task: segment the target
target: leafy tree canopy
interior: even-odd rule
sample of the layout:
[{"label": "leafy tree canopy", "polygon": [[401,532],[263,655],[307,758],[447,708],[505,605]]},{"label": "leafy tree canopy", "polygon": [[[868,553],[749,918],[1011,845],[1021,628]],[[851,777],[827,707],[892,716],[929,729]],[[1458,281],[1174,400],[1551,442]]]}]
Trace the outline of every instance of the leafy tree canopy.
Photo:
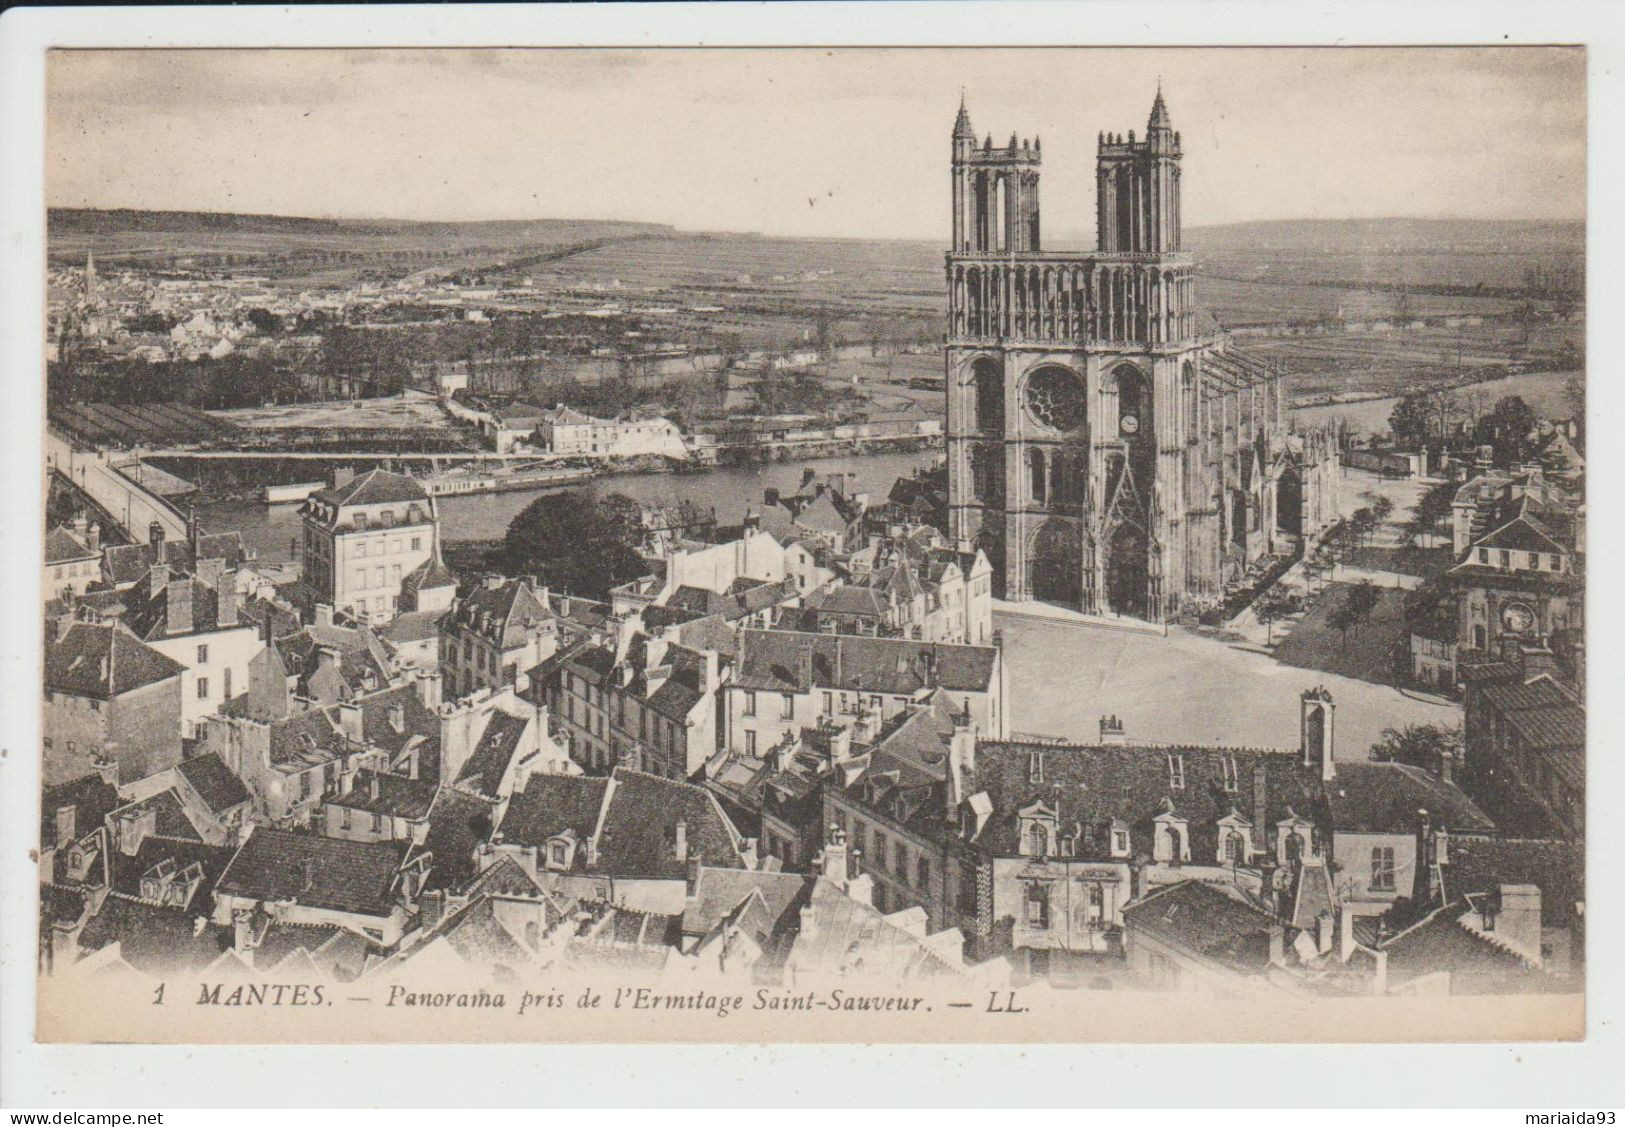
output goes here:
[{"label": "leafy tree canopy", "polygon": [[611,588],[640,577],[646,569],[638,550],[643,540],[640,506],[620,493],[599,497],[573,491],[543,495],[532,502],[511,521],[498,556],[499,565],[509,574],[535,575],[540,583],[555,590],[602,600]]}]

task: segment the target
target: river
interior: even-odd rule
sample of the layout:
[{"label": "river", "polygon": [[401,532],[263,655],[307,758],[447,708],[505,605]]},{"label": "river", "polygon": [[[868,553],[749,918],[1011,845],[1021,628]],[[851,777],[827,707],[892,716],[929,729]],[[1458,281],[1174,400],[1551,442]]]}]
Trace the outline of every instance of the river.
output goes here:
[{"label": "river", "polygon": [[[943,456],[937,449],[916,452],[837,457],[723,468],[683,474],[608,474],[577,485],[502,493],[440,498],[436,502],[442,526],[442,538],[447,541],[501,539],[514,516],[541,493],[584,490],[594,495],[620,493],[644,503],[668,503],[685,498],[702,506],[715,508],[720,523],[736,523],[747,507],[761,508],[765,488],[794,491],[806,467],[825,473],[851,471],[875,501],[885,498],[896,478],[912,474],[917,467],[933,465]],[[297,504],[269,505],[257,502],[221,501],[199,506],[198,519],[206,532],[240,531],[246,545],[256,549],[263,560],[277,562],[295,558],[293,549],[302,534]]]}]

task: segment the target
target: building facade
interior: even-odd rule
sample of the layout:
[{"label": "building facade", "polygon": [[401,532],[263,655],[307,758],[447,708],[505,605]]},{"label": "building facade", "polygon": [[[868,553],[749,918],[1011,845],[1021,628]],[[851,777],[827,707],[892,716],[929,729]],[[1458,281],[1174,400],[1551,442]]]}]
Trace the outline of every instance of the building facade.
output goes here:
[{"label": "building facade", "polygon": [[404,580],[427,561],[439,558],[437,513],[432,499],[412,477],[375,469],[365,475],[310,495],[301,511],[304,525],[304,585],[311,601],[340,609],[363,622],[388,622],[400,607]]},{"label": "building facade", "polygon": [[984,550],[996,569],[1003,598],[1064,604],[1084,611],[1159,620],[1212,601],[1255,560],[1305,534],[1303,444],[1289,448],[1281,373],[1231,348],[1223,334],[1206,329],[1195,305],[1193,260],[1181,246],[1181,144],[1159,90],[1144,140],[1101,134],[1097,154],[1097,251],[1049,252],[1040,246],[1040,141],[978,142],[963,104],[953,134],[953,245],[946,258],[950,309],[945,351],[951,535]]}]

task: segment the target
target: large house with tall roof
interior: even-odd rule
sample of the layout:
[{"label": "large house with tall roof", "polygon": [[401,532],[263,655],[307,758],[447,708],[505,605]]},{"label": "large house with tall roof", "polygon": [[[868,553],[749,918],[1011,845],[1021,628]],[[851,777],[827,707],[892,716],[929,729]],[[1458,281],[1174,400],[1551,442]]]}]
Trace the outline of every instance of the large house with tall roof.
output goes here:
[{"label": "large house with tall roof", "polygon": [[567,896],[639,910],[680,915],[702,864],[711,869],[757,869],[755,841],[742,837],[711,792],[702,787],[619,767],[607,777],[532,775],[521,792],[514,795],[479,863],[482,869],[510,857],[547,889]]},{"label": "large house with tall roof", "polygon": [[440,665],[446,691],[453,696],[467,695],[481,688],[499,688],[514,684],[520,674],[528,671],[552,656],[559,646],[559,624],[548,607],[546,592],[538,592],[528,580],[489,576],[440,619]]},{"label": "large house with tall roof", "polygon": [[363,622],[388,622],[400,610],[405,581],[426,563],[439,559],[438,520],[433,499],[414,478],[378,468],[311,494],[300,509],[304,527],[303,550],[303,589],[310,604],[327,604]]},{"label": "large house with tall roof", "polygon": [[746,630],[741,633],[733,679],[726,685],[728,749],[758,756],[784,738],[827,721],[849,724],[868,711],[883,723],[942,689],[957,706],[969,708],[978,730],[994,738],[1009,730],[1004,700],[1002,652],[995,646],[976,646],[778,630]]},{"label": "large house with tall roof", "polygon": [[116,784],[130,783],[179,763],[182,749],[182,679],[186,668],[136,637],[122,624],[77,623],[63,618],[46,642],[44,665],[44,780],[47,786],[68,782],[87,774],[105,772]]}]

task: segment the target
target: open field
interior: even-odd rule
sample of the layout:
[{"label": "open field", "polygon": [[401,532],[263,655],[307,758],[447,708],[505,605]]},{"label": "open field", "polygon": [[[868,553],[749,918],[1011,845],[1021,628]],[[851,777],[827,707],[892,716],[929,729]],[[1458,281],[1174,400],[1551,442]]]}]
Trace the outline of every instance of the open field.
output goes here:
[{"label": "open field", "polygon": [[1004,635],[1012,729],[1093,742],[1100,717],[1110,712],[1123,718],[1129,739],[1208,744],[1294,748],[1298,745],[1298,696],[1306,689],[1325,684],[1337,702],[1337,755],[1363,759],[1384,728],[1412,723],[1460,724],[1460,707],[1407,696],[1391,686],[1283,664],[1262,653],[1230,646],[1221,641],[1174,628],[1166,637],[998,615],[994,624]]},{"label": "open field", "polygon": [[288,428],[302,429],[321,428],[399,429],[405,431],[439,430],[446,431],[458,429],[457,424],[431,397],[409,392],[403,396],[380,398],[291,404],[262,408],[244,408],[210,412],[211,416],[247,429]]},{"label": "open field", "polygon": [[[1476,397],[1487,411],[1502,396],[1515,395],[1522,397],[1538,415],[1557,418],[1567,417],[1574,412],[1564,390],[1572,373],[1547,371],[1527,373],[1479,382],[1457,389],[1458,398]],[[1299,426],[1312,425],[1335,418],[1343,420],[1358,433],[1371,434],[1385,431],[1397,398],[1391,396],[1355,402],[1295,408],[1293,416]]]}]

